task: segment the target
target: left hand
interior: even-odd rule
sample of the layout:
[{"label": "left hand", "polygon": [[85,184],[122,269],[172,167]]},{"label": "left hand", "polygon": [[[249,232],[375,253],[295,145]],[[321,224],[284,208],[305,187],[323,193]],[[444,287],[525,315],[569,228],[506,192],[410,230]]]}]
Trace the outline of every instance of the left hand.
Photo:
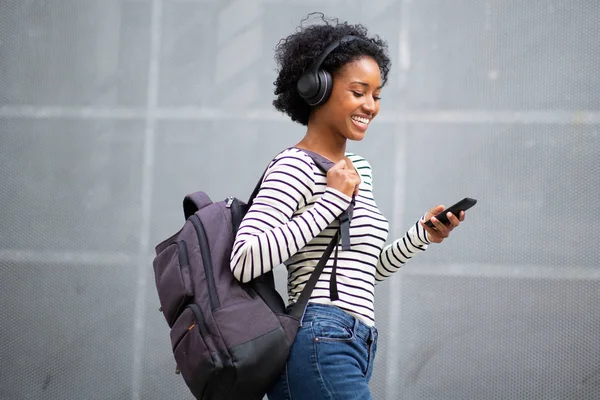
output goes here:
[{"label": "left hand", "polygon": [[[451,231],[459,225],[465,218],[465,212],[461,211],[458,218],[453,214],[449,212],[447,215],[449,222],[447,226],[434,217],[436,215],[445,209],[444,205],[439,205],[432,208],[425,214],[424,220],[420,220],[419,222],[423,228],[427,231],[429,241],[433,243],[441,243],[445,238],[449,237]],[[435,228],[425,225],[425,221],[431,220]]]}]

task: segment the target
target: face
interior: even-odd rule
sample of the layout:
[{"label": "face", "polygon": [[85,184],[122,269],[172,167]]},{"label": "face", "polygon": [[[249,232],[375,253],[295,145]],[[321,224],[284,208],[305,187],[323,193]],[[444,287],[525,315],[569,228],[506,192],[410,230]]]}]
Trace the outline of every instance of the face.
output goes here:
[{"label": "face", "polygon": [[329,130],[350,140],[362,140],[370,123],[378,113],[380,104],[379,98],[382,87],[380,68],[376,61],[370,57],[363,57],[343,66],[333,77],[333,86],[330,99],[323,105],[315,111],[315,116],[318,121],[326,125]]}]

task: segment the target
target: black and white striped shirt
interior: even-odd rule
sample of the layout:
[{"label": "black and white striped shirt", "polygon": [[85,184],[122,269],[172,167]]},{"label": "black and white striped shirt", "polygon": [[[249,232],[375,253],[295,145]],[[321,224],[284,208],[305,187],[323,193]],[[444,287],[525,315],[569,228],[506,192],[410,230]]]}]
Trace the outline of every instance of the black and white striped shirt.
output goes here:
[{"label": "black and white striped shirt", "polygon": [[[326,174],[318,168],[310,156],[299,149],[290,148],[277,155],[267,169],[260,191],[242,222],[235,240],[231,257],[231,266],[234,276],[242,282],[247,282],[283,263],[287,266],[289,303],[296,302],[307,280],[339,226],[337,218],[351,203],[350,197],[326,185]],[[333,304],[359,319],[371,327],[374,323],[374,285],[388,277],[415,255],[425,250],[429,243],[424,229],[416,222],[403,237],[384,247],[388,234],[389,223],[379,210],[373,197],[371,165],[365,159],[353,154],[347,154],[361,177],[361,181],[350,226],[350,237],[351,249],[344,251],[338,244],[337,281],[339,300],[331,301],[329,287],[333,255],[329,260],[310,298],[311,303]]]}]

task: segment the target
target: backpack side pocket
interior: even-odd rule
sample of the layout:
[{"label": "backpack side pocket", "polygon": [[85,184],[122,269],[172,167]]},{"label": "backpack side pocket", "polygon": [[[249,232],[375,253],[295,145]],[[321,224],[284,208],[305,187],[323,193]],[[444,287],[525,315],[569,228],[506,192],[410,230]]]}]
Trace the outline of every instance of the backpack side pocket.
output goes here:
[{"label": "backpack side pocket", "polygon": [[172,327],[175,321],[185,307],[193,298],[193,288],[190,270],[187,243],[183,240],[179,240],[172,243],[159,253],[153,262],[155,273],[155,279],[162,311],[170,327]]}]

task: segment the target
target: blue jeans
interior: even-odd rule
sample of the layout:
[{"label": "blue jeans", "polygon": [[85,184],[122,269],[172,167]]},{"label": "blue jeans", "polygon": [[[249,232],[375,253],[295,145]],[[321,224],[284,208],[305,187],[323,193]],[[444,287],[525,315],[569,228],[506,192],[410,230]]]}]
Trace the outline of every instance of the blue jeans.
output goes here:
[{"label": "blue jeans", "polygon": [[368,326],[335,306],[314,304],[309,304],[307,308],[300,328],[291,349],[285,369],[274,386],[267,394],[269,400],[370,400],[371,396],[368,384],[371,377],[377,344],[377,329]]}]

